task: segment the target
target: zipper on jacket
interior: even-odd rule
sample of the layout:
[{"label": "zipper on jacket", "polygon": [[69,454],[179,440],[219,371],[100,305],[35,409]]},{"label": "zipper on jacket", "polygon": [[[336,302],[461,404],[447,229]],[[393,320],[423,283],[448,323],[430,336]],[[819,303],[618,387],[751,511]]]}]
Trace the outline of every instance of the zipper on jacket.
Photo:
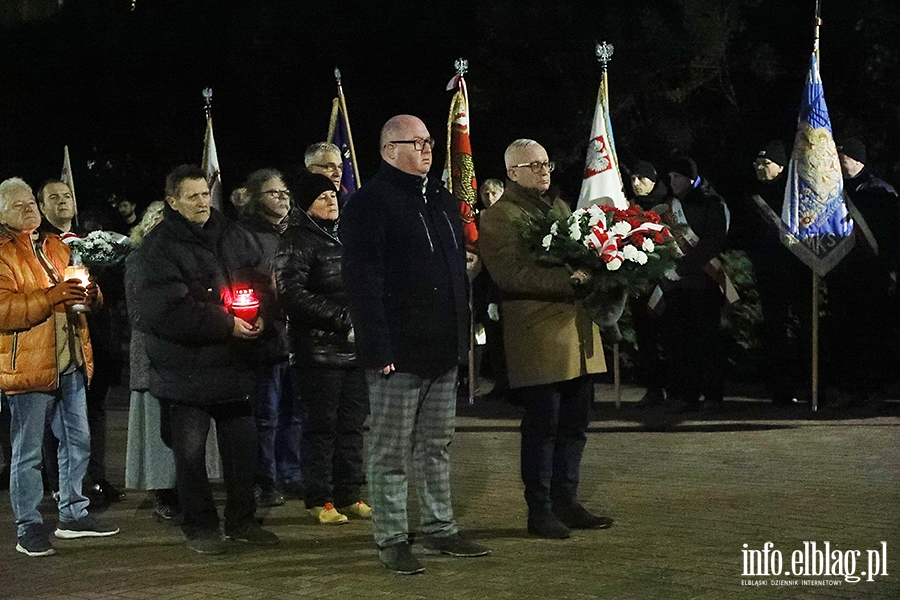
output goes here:
[{"label": "zipper on jacket", "polygon": [[426,235],[428,239],[430,248],[432,253],[434,252],[434,247],[427,224],[423,215],[420,210],[418,214],[425,230]]},{"label": "zipper on jacket", "polygon": [[446,213],[442,211],[442,214],[447,222],[451,235],[452,240],[453,238],[455,249],[459,250],[458,242],[456,236],[449,218]]},{"label": "zipper on jacket", "polygon": [[11,371],[15,371],[17,353],[18,331],[13,334],[12,348],[11,355]]}]

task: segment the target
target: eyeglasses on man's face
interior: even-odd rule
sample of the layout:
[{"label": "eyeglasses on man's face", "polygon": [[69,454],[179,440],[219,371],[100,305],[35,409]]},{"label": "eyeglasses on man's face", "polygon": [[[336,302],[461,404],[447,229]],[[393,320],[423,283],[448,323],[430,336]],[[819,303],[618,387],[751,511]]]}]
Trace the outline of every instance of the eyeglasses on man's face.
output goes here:
[{"label": "eyeglasses on man's face", "polygon": [[273,190],[266,190],[261,193],[272,198],[284,198],[289,199],[291,196],[290,191],[286,189],[277,189]]},{"label": "eyeglasses on man's face", "polygon": [[312,163],[308,166],[313,167],[317,167],[324,170],[332,172],[339,171],[343,171],[343,165],[331,162],[326,163]]},{"label": "eyeglasses on man's face", "polygon": [[416,138],[412,140],[394,140],[389,142],[389,144],[412,144],[415,150],[420,152],[424,150],[425,146],[427,145],[429,149],[433,149],[435,144],[435,140],[429,137],[424,139],[420,138]]},{"label": "eyeglasses on man's face", "polygon": [[548,173],[554,171],[555,167],[555,163],[551,161],[547,161],[539,162],[535,161],[535,162],[516,164],[518,165],[513,165],[509,168],[517,168],[528,167],[533,173],[537,174],[541,173],[545,168]]}]

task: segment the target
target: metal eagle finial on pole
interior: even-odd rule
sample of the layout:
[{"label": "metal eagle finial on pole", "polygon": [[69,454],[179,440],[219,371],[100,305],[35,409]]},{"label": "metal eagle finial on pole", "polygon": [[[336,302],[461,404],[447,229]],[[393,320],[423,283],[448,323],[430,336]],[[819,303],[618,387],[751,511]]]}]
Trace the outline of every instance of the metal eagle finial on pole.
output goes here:
[{"label": "metal eagle finial on pole", "polygon": [[209,87],[207,87],[202,90],[202,95],[204,99],[204,108],[206,119],[211,119],[211,104],[213,93],[212,89]]},{"label": "metal eagle finial on pole", "polygon": [[612,58],[614,51],[614,46],[604,41],[597,44],[595,50],[596,59],[601,63],[604,72],[606,72],[608,63]]}]

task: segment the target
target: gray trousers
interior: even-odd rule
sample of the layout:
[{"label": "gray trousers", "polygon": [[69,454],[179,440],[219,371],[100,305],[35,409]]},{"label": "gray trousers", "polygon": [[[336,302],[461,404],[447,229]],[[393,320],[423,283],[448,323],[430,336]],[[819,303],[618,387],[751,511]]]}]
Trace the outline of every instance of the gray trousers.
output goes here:
[{"label": "gray trousers", "polygon": [[421,532],[426,535],[448,536],[457,532],[457,526],[453,519],[450,494],[450,469],[449,446],[453,435],[456,406],[457,371],[456,367],[435,379],[426,379],[407,373],[394,372],[386,378],[377,370],[366,370],[371,410],[368,480],[368,493],[373,512],[372,522],[376,544],[381,548],[407,541],[409,528],[407,516],[408,482],[411,465],[419,502]]}]

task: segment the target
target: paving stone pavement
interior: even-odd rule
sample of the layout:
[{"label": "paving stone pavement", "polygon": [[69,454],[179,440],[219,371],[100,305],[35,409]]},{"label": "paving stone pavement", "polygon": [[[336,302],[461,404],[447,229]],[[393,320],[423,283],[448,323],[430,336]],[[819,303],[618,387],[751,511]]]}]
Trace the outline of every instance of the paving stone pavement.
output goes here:
[{"label": "paving stone pavement", "polygon": [[[730,397],[720,413],[674,416],[632,408],[642,389],[625,388],[622,409],[613,408],[609,386],[600,386],[598,419],[593,421],[583,461],[580,497],[588,508],[617,520],[611,530],[575,532],[570,540],[552,541],[528,537],[518,471],[518,409],[495,402],[462,403],[452,448],[454,507],[463,530],[493,548],[489,557],[470,559],[424,556],[425,574],[409,577],[391,575],[377,563],[369,525],[359,520],[340,526],[315,525],[298,500],[257,513],[282,540],[278,546],[264,549],[238,545],[222,557],[202,557],[186,549],[178,529],[152,520],[150,496],[136,489],[105,513],[123,532],[107,539],[56,540],[57,556],[33,559],[17,553],[8,492],[0,492],[0,599],[286,599],[290,598],[491,599],[548,598],[581,599],[900,598],[900,443],[900,404],[891,402],[879,415],[822,411],[811,416],[808,405],[779,409],[760,403]],[[792,552],[813,541],[821,549],[826,541],[849,562],[849,551],[861,550],[854,573],[868,570],[867,551],[886,547],[887,575],[851,584],[840,576],[751,577],[744,574],[743,550],[761,550],[768,541],[782,554],[784,570],[792,569]],[[123,482],[127,405],[123,395],[111,400],[109,444],[110,480]],[[52,504],[45,502],[42,509],[50,529],[56,520]]]}]

